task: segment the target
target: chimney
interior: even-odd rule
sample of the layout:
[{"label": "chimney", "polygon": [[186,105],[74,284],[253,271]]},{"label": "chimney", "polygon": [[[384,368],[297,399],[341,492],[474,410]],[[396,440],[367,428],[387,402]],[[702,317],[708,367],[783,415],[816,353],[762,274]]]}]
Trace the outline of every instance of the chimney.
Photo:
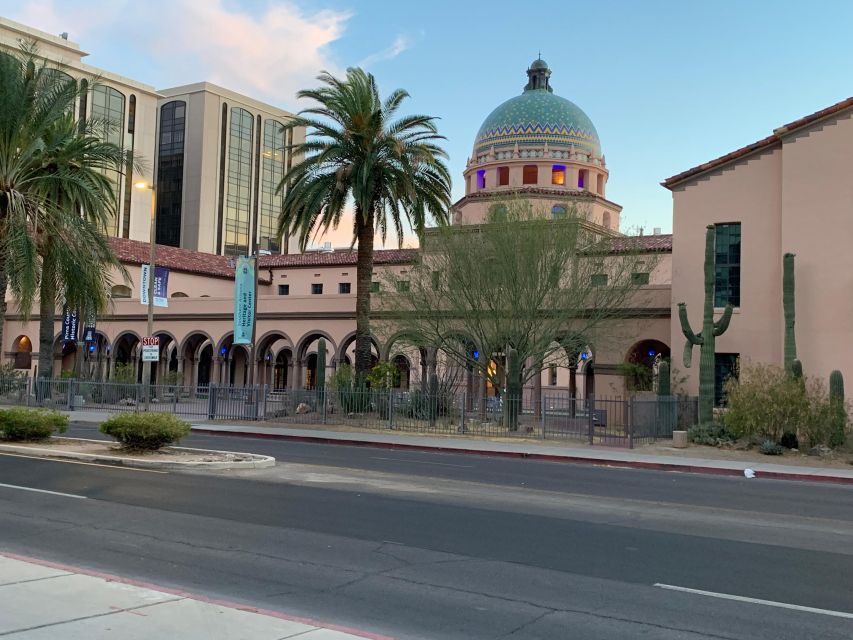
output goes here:
[{"label": "chimney", "polygon": [[659,227],[655,227],[653,230],[653,235],[657,236],[660,235],[661,235],[661,228]]},{"label": "chimney", "polygon": [[644,234],[644,230],[641,226],[639,229],[639,235],[641,238]]}]

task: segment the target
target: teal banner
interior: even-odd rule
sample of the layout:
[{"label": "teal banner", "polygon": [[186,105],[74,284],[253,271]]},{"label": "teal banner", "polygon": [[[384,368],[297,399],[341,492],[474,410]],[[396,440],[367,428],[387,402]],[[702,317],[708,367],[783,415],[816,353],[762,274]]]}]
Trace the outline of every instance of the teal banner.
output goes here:
[{"label": "teal banner", "polygon": [[234,300],[235,304],[234,317],[234,337],[233,344],[251,344],[253,340],[253,330],[255,310],[255,258],[242,256],[237,259],[235,274],[235,281]]}]

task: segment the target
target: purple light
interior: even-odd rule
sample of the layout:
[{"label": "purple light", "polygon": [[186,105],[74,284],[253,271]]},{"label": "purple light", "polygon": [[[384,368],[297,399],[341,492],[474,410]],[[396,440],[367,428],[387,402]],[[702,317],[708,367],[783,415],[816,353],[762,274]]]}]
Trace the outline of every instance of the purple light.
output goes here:
[{"label": "purple light", "polygon": [[477,189],[485,189],[485,173],[486,173],[485,169],[477,170]]},{"label": "purple light", "polygon": [[652,349],[651,348],[648,352],[648,356],[650,357],[654,357],[656,354],[656,352]]},{"label": "purple light", "polygon": [[220,351],[221,355],[225,355],[227,352],[227,348],[223,346]]},{"label": "purple light", "polygon": [[580,357],[581,357],[582,360],[584,360],[588,359],[588,355],[586,352],[582,352]]}]

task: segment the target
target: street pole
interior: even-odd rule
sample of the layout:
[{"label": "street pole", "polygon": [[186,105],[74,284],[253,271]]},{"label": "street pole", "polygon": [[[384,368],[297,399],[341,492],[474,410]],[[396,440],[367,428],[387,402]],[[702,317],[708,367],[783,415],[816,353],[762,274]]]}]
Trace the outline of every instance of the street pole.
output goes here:
[{"label": "street pole", "polygon": [[[149,245],[150,243],[147,310],[147,326],[146,335],[149,337],[153,335],[154,311],[154,280],[156,253],[156,185],[140,181],[135,186],[140,189],[147,189],[151,191],[151,199],[149,233]],[[151,363],[143,360],[143,371],[142,375],[145,392],[145,410],[148,411],[150,407],[150,385]]]}]

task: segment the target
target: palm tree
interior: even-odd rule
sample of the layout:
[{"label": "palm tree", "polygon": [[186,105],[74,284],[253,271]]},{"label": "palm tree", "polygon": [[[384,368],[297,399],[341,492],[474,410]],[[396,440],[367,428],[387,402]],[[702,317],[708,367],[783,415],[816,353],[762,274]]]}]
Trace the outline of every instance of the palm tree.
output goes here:
[{"label": "palm tree", "polygon": [[435,143],[444,138],[437,133],[435,118],[424,115],[412,115],[393,120],[408,92],[397,88],[382,102],[374,76],[358,68],[350,68],[345,79],[339,79],[324,71],[317,79],[325,86],[299,92],[297,97],[310,99],[319,104],[300,112],[285,128],[307,127],[307,141],[291,146],[291,152],[302,158],[284,176],[277,190],[284,193],[279,233],[297,236],[303,251],[314,234],[338,228],[349,201],[354,202],[353,245],[357,244],[356,327],[355,360],[356,374],[362,379],[370,367],[371,355],[369,316],[375,233],[379,233],[384,243],[389,226],[393,227],[402,247],[403,217],[420,237],[430,214],[440,224],[447,224],[450,201],[450,175],[444,160],[448,155]]},{"label": "palm tree", "polygon": [[39,370],[42,376],[52,374],[54,325],[56,304],[63,298],[71,308],[94,312],[104,311],[108,300],[107,291],[111,284],[110,267],[123,271],[102,232],[108,218],[115,210],[116,197],[105,171],[124,167],[125,159],[120,148],[99,139],[95,132],[104,128],[104,122],[79,123],[73,117],[74,104],[81,89],[71,77],[37,61],[34,50],[30,49],[20,56],[0,55],[0,227],[0,253],[10,289],[23,315],[28,316],[38,294],[40,305],[40,329]]}]

